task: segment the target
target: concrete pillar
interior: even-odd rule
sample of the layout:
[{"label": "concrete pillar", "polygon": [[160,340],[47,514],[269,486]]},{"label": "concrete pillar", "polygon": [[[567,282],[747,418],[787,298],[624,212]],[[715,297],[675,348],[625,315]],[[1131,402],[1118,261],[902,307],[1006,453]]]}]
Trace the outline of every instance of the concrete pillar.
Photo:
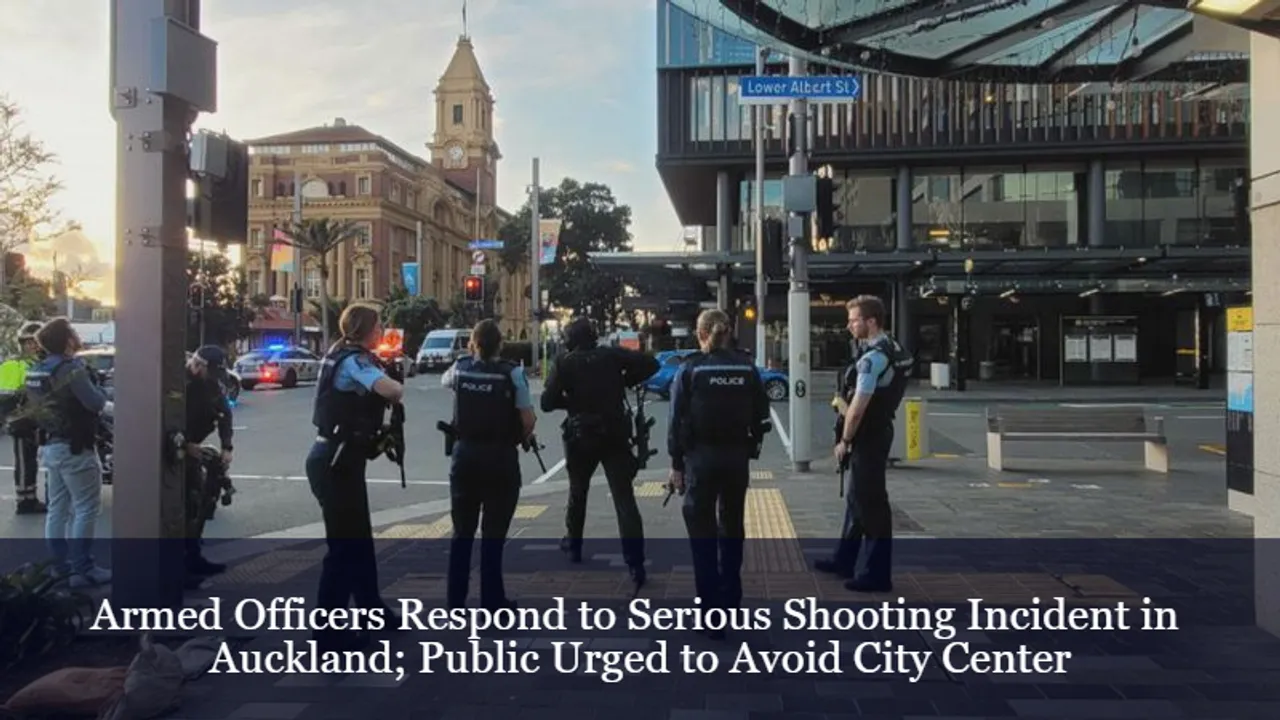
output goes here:
[{"label": "concrete pillar", "polygon": [[[717,173],[716,194],[716,224],[715,231],[717,252],[727,253],[732,251],[732,240],[733,220],[732,216],[733,198],[730,175],[726,170]],[[717,297],[717,305],[726,312],[730,312],[730,290],[731,276],[727,266],[720,269]]]},{"label": "concrete pillar", "polygon": [[[1280,525],[1280,443],[1257,442],[1254,451],[1254,530],[1256,538],[1268,540],[1254,544],[1257,624],[1280,636]],[[1254,432],[1256,438],[1275,438],[1280,431],[1280,359],[1280,285],[1273,282],[1254,282],[1253,286]],[[1273,279],[1280,270],[1280,246],[1270,240],[1280,234],[1280,134],[1254,131],[1251,135],[1251,188],[1250,203],[1254,243],[1252,247],[1252,277]],[[1280,122],[1280,85],[1264,82],[1251,84],[1250,127],[1259,129],[1276,127]],[[1253,33],[1251,38],[1250,59],[1250,78],[1275,77],[1280,71],[1280,40]]]},{"label": "concrete pillar", "polygon": [[1102,160],[1094,160],[1090,162],[1086,185],[1087,197],[1086,203],[1087,221],[1087,242],[1090,247],[1099,247],[1104,246],[1106,239],[1106,189],[1105,185],[1106,179],[1105,169]]},{"label": "concrete pillar", "polygon": [[913,246],[912,229],[913,225],[912,210],[912,173],[909,167],[903,166],[898,169],[898,173],[895,191],[896,197],[896,246],[898,250],[908,250]]}]

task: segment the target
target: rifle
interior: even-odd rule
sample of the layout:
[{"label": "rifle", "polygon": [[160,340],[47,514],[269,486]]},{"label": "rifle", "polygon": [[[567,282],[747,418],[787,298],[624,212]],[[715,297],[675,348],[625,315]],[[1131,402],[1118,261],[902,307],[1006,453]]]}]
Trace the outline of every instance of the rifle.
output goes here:
[{"label": "rifle", "polygon": [[547,468],[540,453],[540,449],[545,449],[545,447],[539,443],[535,435],[531,435],[521,442],[521,448],[526,452],[532,452],[534,455],[543,473],[547,473]]},{"label": "rifle", "polygon": [[[843,435],[844,420],[848,409],[848,404],[839,394],[833,398],[831,405],[837,414],[834,428],[835,442],[840,443]],[[843,460],[836,465],[839,497],[844,498],[844,473],[849,467],[851,459],[851,452],[845,455]]]},{"label": "rifle", "polygon": [[[406,415],[403,403],[395,403],[392,408],[390,422],[385,431],[383,444],[385,456],[399,467],[402,488],[407,488],[406,472],[404,463],[406,452],[404,430]],[[384,363],[388,377],[400,383],[404,382],[403,366],[399,361],[402,356],[398,354],[385,358]]]},{"label": "rifle", "polygon": [[663,507],[666,507],[672,498],[675,493],[675,486],[671,483],[667,483],[667,492],[664,499],[663,504],[662,502]]},{"label": "rifle", "polygon": [[650,449],[650,432],[656,421],[656,418],[646,417],[645,412],[645,405],[646,387],[642,384],[635,387],[635,402],[633,410],[634,431],[632,440],[638,469],[646,469],[649,458],[657,454],[657,449]]}]

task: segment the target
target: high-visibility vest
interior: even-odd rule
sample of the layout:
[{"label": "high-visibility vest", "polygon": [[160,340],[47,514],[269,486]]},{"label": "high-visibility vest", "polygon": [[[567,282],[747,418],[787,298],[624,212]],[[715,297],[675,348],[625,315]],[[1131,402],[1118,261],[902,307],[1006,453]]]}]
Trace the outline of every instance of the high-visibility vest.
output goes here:
[{"label": "high-visibility vest", "polygon": [[16,393],[24,388],[26,375],[31,363],[23,358],[15,358],[6,361],[0,365],[0,393]]}]

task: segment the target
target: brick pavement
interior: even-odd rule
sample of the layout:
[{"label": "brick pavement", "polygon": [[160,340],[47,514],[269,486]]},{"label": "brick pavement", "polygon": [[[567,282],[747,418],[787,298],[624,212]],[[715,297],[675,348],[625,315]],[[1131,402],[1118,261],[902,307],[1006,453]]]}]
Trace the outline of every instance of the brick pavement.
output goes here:
[{"label": "brick pavement", "polygon": [[[954,637],[879,628],[841,632],[840,672],[803,675],[684,674],[638,674],[612,685],[583,673],[520,675],[412,674],[400,682],[383,675],[211,675],[188,687],[179,719],[527,718],[562,717],[718,720],[947,717],[954,718],[1280,718],[1280,641],[1252,627],[1252,530],[1248,520],[1223,509],[1214,489],[1221,481],[1191,473],[1160,478],[1119,466],[1077,463],[1027,476],[988,473],[980,460],[944,459],[895,470],[891,479],[899,541],[895,553],[895,593],[887,596],[854,596],[835,581],[809,572],[808,561],[825,553],[843,508],[827,460],[818,460],[807,476],[788,473],[782,456],[768,452],[752,476],[744,582],[747,606],[774,608],[784,599],[810,595],[834,606],[863,607],[903,597],[910,606],[947,607],[980,597],[993,606],[1029,607],[1035,598],[1064,597],[1071,608],[1109,608],[1123,603],[1138,612],[1145,597],[1180,614],[1177,632],[1050,632],[959,629]],[[507,550],[508,592],[525,607],[548,607],[557,595],[621,610],[630,598],[606,487],[592,488],[585,564],[569,566],[558,550],[564,494],[530,498],[521,505]],[[591,649],[650,651],[661,641],[713,652],[728,667],[739,650],[804,650],[809,639],[825,643],[831,635],[774,629],[734,634],[720,643],[685,632],[510,632],[482,638],[506,640],[511,651],[538,651],[549,658],[553,642],[580,639]],[[437,514],[379,529],[380,574],[386,596],[440,603],[451,524]],[[642,597],[686,605],[694,589],[677,501],[663,509],[662,471],[645,471],[636,482],[649,541],[651,580]],[[316,541],[267,553],[238,566],[207,592],[222,596],[313,595],[323,548]],[[1066,674],[972,674],[945,667],[938,657],[950,642],[966,642],[970,651],[1012,651],[1023,645],[1042,651],[1072,652]],[[852,662],[851,649],[872,642],[933,653],[914,683],[909,675],[860,672]],[[462,636],[415,632],[384,636],[416,666],[423,641],[462,650]],[[302,634],[268,633],[241,640],[244,649],[274,649]]]}]

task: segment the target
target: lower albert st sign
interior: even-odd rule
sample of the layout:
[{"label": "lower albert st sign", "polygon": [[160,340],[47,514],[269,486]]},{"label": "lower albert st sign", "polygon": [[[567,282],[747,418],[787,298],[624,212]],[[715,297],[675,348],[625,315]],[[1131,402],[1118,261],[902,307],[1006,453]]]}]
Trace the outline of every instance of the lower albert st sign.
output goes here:
[{"label": "lower albert st sign", "polygon": [[802,77],[780,76],[747,76],[739,79],[739,102],[745,104],[771,104],[783,102],[793,99],[804,99],[822,101],[853,101],[860,97],[861,85],[858,76],[810,76]]}]

